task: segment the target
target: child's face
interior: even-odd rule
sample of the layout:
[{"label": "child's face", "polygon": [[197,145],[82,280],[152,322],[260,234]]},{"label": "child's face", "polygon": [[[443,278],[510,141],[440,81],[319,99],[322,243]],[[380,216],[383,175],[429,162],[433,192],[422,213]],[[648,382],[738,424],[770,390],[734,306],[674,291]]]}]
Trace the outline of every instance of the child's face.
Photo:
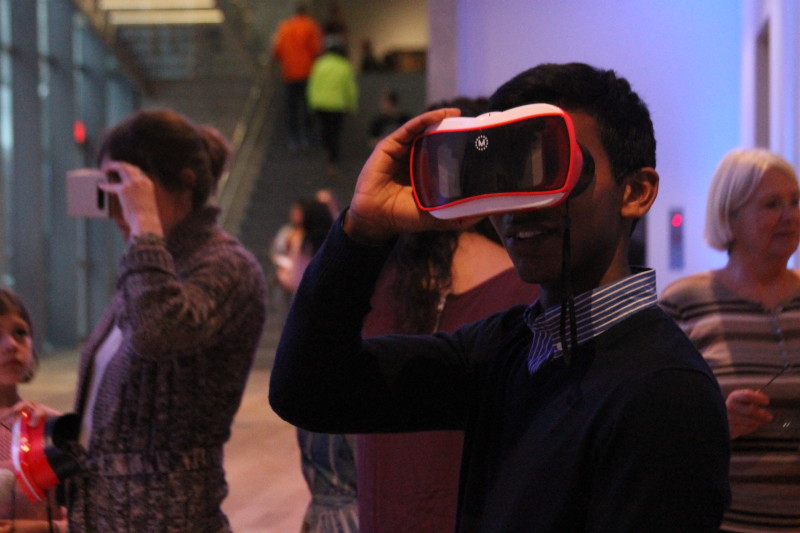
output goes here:
[{"label": "child's face", "polygon": [[13,385],[22,381],[29,375],[33,362],[33,343],[29,326],[17,313],[9,313],[0,316],[0,385]]}]

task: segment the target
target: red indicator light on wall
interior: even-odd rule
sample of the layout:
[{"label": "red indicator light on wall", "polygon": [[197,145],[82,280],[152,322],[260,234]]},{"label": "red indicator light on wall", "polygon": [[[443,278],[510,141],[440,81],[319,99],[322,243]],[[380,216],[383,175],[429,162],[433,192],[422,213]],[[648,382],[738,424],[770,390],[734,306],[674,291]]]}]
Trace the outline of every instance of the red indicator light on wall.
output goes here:
[{"label": "red indicator light on wall", "polygon": [[669,262],[671,270],[683,270],[684,266],[684,255],[683,222],[683,210],[679,208],[670,210],[669,215],[669,220],[670,228],[668,228],[669,234]]},{"label": "red indicator light on wall", "polygon": [[80,120],[76,120],[73,124],[73,135],[74,139],[77,144],[81,145],[85,144],[86,140],[86,128],[84,123]]}]

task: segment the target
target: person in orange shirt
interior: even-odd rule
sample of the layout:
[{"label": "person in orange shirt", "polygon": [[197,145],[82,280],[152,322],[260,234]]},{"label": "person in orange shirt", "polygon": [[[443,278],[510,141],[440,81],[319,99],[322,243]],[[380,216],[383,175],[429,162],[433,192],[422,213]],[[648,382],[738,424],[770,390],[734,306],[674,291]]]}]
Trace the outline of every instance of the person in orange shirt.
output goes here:
[{"label": "person in orange shirt", "polygon": [[307,14],[307,7],[303,4],[298,4],[295,14],[281,22],[275,34],[272,49],[273,56],[280,65],[285,89],[289,149],[307,147],[310,143],[310,135],[312,130],[311,119],[306,103],[306,86],[313,62],[322,50],[322,32],[316,21]]}]

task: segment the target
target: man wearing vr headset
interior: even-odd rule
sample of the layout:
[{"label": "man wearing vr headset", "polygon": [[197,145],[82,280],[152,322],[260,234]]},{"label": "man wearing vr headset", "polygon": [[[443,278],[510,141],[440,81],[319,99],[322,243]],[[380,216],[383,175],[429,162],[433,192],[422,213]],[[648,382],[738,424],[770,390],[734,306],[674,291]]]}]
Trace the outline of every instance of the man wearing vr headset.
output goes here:
[{"label": "man wearing vr headset", "polygon": [[[523,281],[540,284],[540,299],[529,307],[515,307],[449,334],[361,339],[360,331],[374,283],[397,233],[459,227],[461,219],[437,218],[417,204],[408,181],[409,155],[416,140],[456,110],[438,110],[414,118],[378,145],[360,173],[350,208],[334,226],[298,290],[281,339],[271,379],[270,400],[276,412],[290,422],[320,432],[354,433],[465,429],[458,523],[458,532],[715,532],[730,498],[727,477],[729,446],[725,407],[715,380],[694,346],[657,306],[653,271],[632,272],[626,257],[633,224],[651,207],[658,189],[653,129],[647,108],[622,77],[582,64],[547,64],[525,71],[499,88],[490,99],[491,109],[506,110],[533,103],[550,103],[566,111],[583,155],[583,173],[566,201],[535,209],[514,197],[522,191],[498,191],[452,202],[481,206],[474,214],[489,213]],[[520,196],[536,197],[553,191],[534,188]]]}]

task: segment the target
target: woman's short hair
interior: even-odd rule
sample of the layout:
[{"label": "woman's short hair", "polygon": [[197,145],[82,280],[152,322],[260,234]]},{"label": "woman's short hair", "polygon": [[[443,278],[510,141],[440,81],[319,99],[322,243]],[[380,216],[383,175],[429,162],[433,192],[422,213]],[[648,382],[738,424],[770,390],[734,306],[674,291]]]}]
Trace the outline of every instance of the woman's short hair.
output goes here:
[{"label": "woman's short hair", "polygon": [[192,186],[194,208],[202,207],[214,192],[222,174],[225,170],[230,156],[231,149],[225,138],[214,128],[204,125],[196,125],[185,116],[170,109],[153,109],[134,112],[111,129],[104,137],[98,153],[98,165],[106,157],[136,165],[152,179],[169,191],[176,192],[187,186],[181,178],[181,171],[188,169],[194,173],[195,180]]},{"label": "woman's short hair", "polygon": [[762,148],[736,149],[725,155],[719,164],[712,178],[708,194],[704,235],[705,239],[710,246],[719,250],[726,251],[730,249],[733,238],[731,223],[733,216],[748,200],[768,169],[775,168],[781,170],[797,182],[797,174],[789,162],[779,155]]}]

